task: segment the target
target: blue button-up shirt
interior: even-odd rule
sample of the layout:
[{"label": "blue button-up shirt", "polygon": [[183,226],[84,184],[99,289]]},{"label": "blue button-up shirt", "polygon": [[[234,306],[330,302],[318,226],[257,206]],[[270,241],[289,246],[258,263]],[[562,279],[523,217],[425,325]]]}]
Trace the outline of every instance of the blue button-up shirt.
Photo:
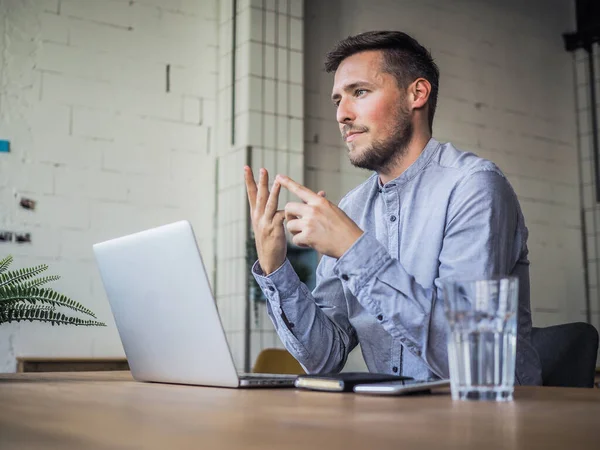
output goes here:
[{"label": "blue button-up shirt", "polygon": [[530,342],[531,320],[527,239],[528,233],[516,194],[498,167],[491,162],[431,139],[417,160],[397,178],[382,186],[376,173],[345,196],[338,205],[365,232],[340,259],[323,256],[318,266],[316,288],[311,292],[299,279],[288,260],[274,272],[265,277],[258,263],[251,269],[266,297],[268,313],[284,345],[310,373],[334,372],[342,369],[351,350],[359,343],[367,366],[371,372],[402,374],[416,378],[448,378],[447,334],[448,330],[443,309],[442,280],[450,278],[481,278],[510,274],[519,277],[519,296],[516,377],[517,384],[542,384],[539,357]]}]

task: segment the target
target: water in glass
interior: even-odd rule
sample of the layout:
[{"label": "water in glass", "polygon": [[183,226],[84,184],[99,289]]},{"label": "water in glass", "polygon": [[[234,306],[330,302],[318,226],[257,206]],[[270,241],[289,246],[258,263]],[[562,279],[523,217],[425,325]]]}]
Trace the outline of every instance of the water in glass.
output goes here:
[{"label": "water in glass", "polygon": [[448,355],[452,395],[454,399],[475,400],[491,400],[504,401],[513,399],[516,345],[518,290],[518,278],[508,277],[489,280],[457,281],[448,282],[444,285],[446,314],[450,328],[448,340]]}]

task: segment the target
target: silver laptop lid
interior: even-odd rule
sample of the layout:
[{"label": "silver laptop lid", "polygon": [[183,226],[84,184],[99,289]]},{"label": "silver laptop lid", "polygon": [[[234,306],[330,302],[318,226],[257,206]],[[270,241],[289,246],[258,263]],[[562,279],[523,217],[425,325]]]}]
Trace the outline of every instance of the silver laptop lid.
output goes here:
[{"label": "silver laptop lid", "polygon": [[230,387],[239,387],[239,380],[217,310],[202,260],[191,225],[186,220],[100,243],[93,246],[101,276],[133,377],[137,380]]}]

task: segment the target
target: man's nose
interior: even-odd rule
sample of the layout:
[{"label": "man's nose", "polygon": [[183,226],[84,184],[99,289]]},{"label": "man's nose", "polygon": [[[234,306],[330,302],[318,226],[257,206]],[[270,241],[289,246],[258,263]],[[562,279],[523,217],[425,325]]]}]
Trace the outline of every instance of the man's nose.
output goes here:
[{"label": "man's nose", "polygon": [[336,119],[340,124],[344,124],[355,121],[355,114],[351,102],[344,99],[341,99],[336,112]]}]

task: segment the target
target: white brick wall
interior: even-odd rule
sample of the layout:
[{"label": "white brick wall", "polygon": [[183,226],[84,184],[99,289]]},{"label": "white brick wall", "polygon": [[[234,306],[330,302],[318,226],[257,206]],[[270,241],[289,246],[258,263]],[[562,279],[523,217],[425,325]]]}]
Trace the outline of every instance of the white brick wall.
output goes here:
[{"label": "white brick wall", "polygon": [[[598,255],[600,247],[600,208],[596,198],[592,131],[591,122],[591,102],[589,64],[589,57],[587,51],[580,49],[573,54],[574,70],[577,84],[576,88],[578,128],[581,186],[585,219],[586,246],[587,250],[587,265],[589,289],[589,310],[591,322],[600,331],[600,292],[598,285],[600,270]],[[597,117],[600,117],[600,103],[598,103],[598,97],[600,93],[600,45],[594,44],[592,54],[595,72],[596,100]],[[580,302],[573,307],[572,314],[582,320],[586,320],[586,305]]]},{"label": "white brick wall", "polygon": [[[228,2],[222,2],[219,36],[219,117],[223,126],[219,128],[219,158],[217,256],[218,271],[217,290],[217,303],[224,320],[224,324],[235,361],[239,368],[244,368],[247,359],[251,367],[257,355],[264,348],[276,345],[275,332],[269,320],[254,324],[254,305],[250,305],[251,315],[250,337],[247,343],[245,314],[248,303],[246,284],[245,242],[247,231],[247,204],[242,169],[248,158],[256,174],[262,166],[268,170],[272,181],[275,174],[284,173],[303,183],[303,79],[302,0],[249,0],[237,2],[236,32],[235,82],[232,87],[232,61],[231,46],[233,26],[232,13]],[[231,125],[232,91],[235,96],[235,138],[232,146]],[[264,316],[265,304],[259,304],[258,312]],[[281,196],[282,206],[289,196],[284,191]],[[244,351],[248,343],[250,348],[248,356]]]},{"label": "white brick wall", "polygon": [[352,0],[323,1],[307,0],[305,26],[310,31],[306,37],[306,182],[310,188],[327,190],[329,199],[337,200],[370,174],[351,168],[340,139],[329,99],[333,76],[324,73],[322,62],[327,51],[339,40],[349,35],[373,29],[397,29],[411,34],[432,52],[441,72],[438,109],[434,123],[434,135],[438,140],[447,141],[495,161],[507,175],[518,193],[530,232],[533,321],[539,326],[582,319],[578,313],[584,298],[579,211],[577,138],[572,58],[563,48],[562,33],[574,29],[574,13],[570,2],[537,0],[529,2],[487,0],[466,4],[439,0],[420,2],[374,0],[367,2]]},{"label": "white brick wall", "polygon": [[[34,324],[0,326],[0,371],[14,370],[14,355],[63,356],[121,356],[122,350],[90,250],[94,242],[185,218],[192,222],[210,274],[213,268],[213,222],[215,174],[214,146],[217,75],[218,0],[171,0],[101,1],[59,0],[3,0],[0,4],[0,138],[11,140],[11,154],[0,154],[0,229],[31,232],[33,244],[0,244],[0,257],[13,253],[16,267],[48,262],[49,272],[63,276],[55,287],[94,310],[110,326],[103,329],[60,328]],[[17,205],[22,194],[37,201],[36,211],[25,211]],[[170,85],[167,93],[166,66],[170,64]]]}]

